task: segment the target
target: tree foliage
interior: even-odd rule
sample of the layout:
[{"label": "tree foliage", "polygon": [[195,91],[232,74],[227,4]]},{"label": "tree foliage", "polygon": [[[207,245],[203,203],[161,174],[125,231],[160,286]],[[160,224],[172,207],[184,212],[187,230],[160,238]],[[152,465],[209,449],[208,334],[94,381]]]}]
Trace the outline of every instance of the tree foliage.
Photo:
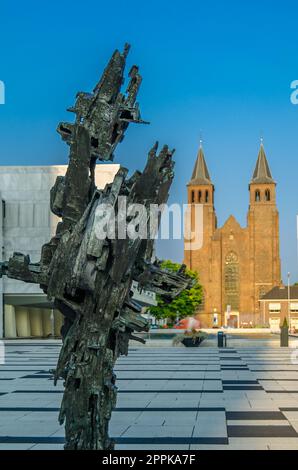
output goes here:
[{"label": "tree foliage", "polygon": [[[186,275],[195,281],[194,285],[191,289],[182,291],[171,303],[168,303],[157,296],[157,306],[153,307],[150,307],[150,313],[157,319],[169,319],[170,321],[175,322],[178,316],[179,319],[191,316],[195,313],[197,308],[201,304],[203,296],[203,291],[202,287],[199,283],[198,274],[194,271],[186,269]],[[166,260],[162,262],[162,267],[171,271],[176,272],[181,268],[181,264],[172,262],[171,260]]]}]

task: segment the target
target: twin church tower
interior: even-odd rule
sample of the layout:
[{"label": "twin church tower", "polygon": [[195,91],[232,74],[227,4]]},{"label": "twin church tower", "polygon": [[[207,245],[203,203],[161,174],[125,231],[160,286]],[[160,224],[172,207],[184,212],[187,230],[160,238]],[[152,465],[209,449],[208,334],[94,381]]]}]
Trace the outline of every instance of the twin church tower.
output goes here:
[{"label": "twin church tower", "polygon": [[263,144],[261,144],[255,169],[249,185],[249,207],[247,217],[247,226],[242,228],[232,214],[221,228],[217,227],[217,219],[214,204],[214,186],[209,174],[202,147],[200,147],[191,179],[187,186],[188,196],[188,204],[194,205],[201,204],[203,211],[203,244],[201,248],[192,250],[185,249],[184,262],[189,268],[198,272],[200,281],[204,289],[204,299],[200,309],[201,324],[206,327],[226,325],[235,326],[253,326],[263,323],[263,314],[260,310],[259,299],[276,285],[280,285],[281,279],[279,244],[279,218],[276,202],[276,184],[272,177],[264,149]]}]

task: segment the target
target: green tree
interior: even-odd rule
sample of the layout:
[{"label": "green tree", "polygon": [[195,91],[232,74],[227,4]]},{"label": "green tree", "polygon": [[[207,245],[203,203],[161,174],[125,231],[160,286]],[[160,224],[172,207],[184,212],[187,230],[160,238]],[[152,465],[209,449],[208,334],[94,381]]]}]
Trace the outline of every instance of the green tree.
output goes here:
[{"label": "green tree", "polygon": [[[201,304],[203,296],[203,291],[202,287],[199,283],[198,274],[194,271],[186,269],[186,275],[195,281],[193,286],[188,290],[184,290],[170,303],[168,303],[157,296],[157,306],[153,307],[150,307],[150,313],[157,319],[168,319],[172,323],[176,322],[177,317],[184,318],[193,315],[196,311],[197,307]],[[181,264],[172,262],[171,260],[166,260],[162,262],[162,267],[171,271],[176,272],[181,268]]]}]

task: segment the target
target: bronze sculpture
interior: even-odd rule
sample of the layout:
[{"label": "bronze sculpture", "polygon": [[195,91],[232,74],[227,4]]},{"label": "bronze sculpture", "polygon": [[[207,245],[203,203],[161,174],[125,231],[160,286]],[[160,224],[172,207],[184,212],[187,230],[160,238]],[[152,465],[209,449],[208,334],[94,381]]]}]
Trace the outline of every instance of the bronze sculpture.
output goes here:
[{"label": "bronze sculpture", "polygon": [[[127,170],[121,167],[113,181],[102,190],[95,188],[94,169],[97,161],[113,160],[113,153],[117,145],[121,141],[130,122],[142,123],[136,98],[141,81],[137,66],[133,66],[129,74],[130,80],[126,93],[121,93],[125,63],[129,48],[126,44],[123,53],[115,51],[99,82],[92,93],[78,93],[74,107],[69,109],[77,115],[74,123],[59,123],[58,132],[70,146],[69,164],[65,177],[58,177],[51,191],[51,211],[61,218],[54,237],[42,247],[40,262],[32,264],[26,255],[15,253],[12,258],[1,266],[1,273],[12,278],[39,284],[53,304],[65,316],[62,331],[63,343],[54,377],[55,382],[60,378],[64,379],[65,389],[59,417],[61,425],[65,420],[66,440],[65,449],[113,449],[113,443],[108,436],[108,425],[116,400],[116,378],[112,368],[119,355],[128,353],[129,339],[143,340],[133,335],[134,331],[146,331],[149,327],[147,320],[140,315],[141,307],[132,299],[131,286],[134,279],[141,286],[157,293],[169,301],[184,289],[190,287],[190,280],[184,274],[184,270],[174,274],[162,269],[158,261],[153,261],[154,238],[130,237],[118,237],[119,224],[114,238],[104,237],[98,238],[98,210],[105,206],[113,208],[115,215],[123,219],[119,206],[119,197],[125,197],[128,204],[139,203],[147,209],[145,223],[149,224],[149,206],[166,203],[173,176],[172,152],[165,146],[157,154],[157,144],[150,150],[144,171],[136,173],[127,180]],[[125,215],[126,220],[122,220],[121,227],[126,226],[132,217]]]}]

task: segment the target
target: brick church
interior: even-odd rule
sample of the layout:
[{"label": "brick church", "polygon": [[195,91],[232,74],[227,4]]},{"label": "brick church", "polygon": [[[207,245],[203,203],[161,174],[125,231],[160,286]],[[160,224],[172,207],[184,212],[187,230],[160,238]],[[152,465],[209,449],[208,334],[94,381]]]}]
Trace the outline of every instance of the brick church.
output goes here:
[{"label": "brick church", "polygon": [[218,227],[214,201],[214,185],[209,174],[202,147],[200,147],[191,179],[187,186],[188,202],[193,210],[196,204],[201,204],[203,211],[203,246],[199,249],[185,249],[184,262],[189,268],[198,272],[200,281],[204,289],[204,299],[199,311],[202,326],[219,326],[226,325],[236,327],[253,326],[264,323],[260,309],[259,299],[274,287],[281,284],[281,275],[279,245],[279,218],[276,202],[276,184],[272,177],[264,149],[263,144],[261,144],[255,169],[249,185],[249,204],[246,227],[242,228],[232,214],[222,227]]}]

